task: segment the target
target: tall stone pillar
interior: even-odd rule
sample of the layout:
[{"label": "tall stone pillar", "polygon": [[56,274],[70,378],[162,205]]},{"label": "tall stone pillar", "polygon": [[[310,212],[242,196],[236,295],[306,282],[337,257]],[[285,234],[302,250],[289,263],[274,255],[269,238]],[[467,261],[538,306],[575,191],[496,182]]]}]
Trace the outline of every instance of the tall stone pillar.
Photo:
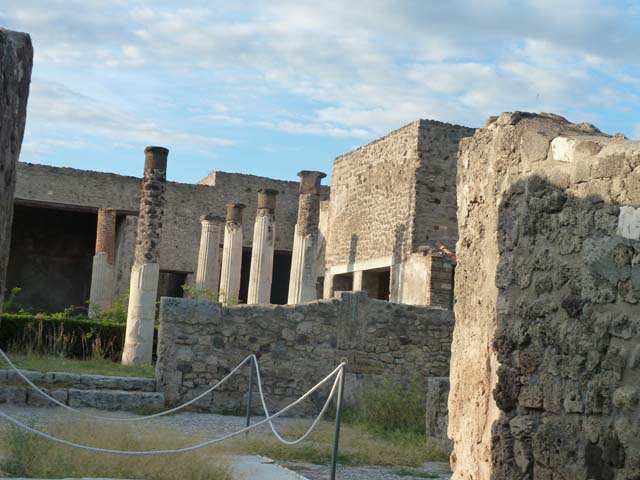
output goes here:
[{"label": "tall stone pillar", "polygon": [[227,211],[220,281],[220,295],[222,303],[227,305],[238,301],[239,297],[241,273],[243,244],[242,219],[243,210],[246,205],[238,203],[227,204]]},{"label": "tall stone pillar", "polygon": [[93,318],[100,312],[109,308],[114,301],[115,285],[114,273],[115,269],[116,217],[116,210],[108,208],[100,208],[98,214],[96,240],[96,248],[93,263],[89,304],[89,317]]},{"label": "tall stone pillar", "polygon": [[126,334],[122,361],[123,365],[143,365],[152,363],[152,355],[157,291],[159,276],[159,251],[165,200],[167,158],[169,150],[162,147],[146,147],[145,152],[145,163],[141,194],[134,264],[132,268]]},{"label": "tall stone pillar", "polygon": [[247,304],[270,304],[274,253],[275,247],[275,210],[277,190],[267,189],[259,189],[258,194],[258,203],[252,248],[252,254]]},{"label": "tall stone pillar", "polygon": [[218,288],[220,275],[219,249],[223,226],[225,221],[222,217],[208,214],[201,217],[201,238],[195,284],[196,290],[206,290],[212,292],[218,292]]},{"label": "tall stone pillar", "polygon": [[11,229],[13,217],[13,204],[15,185],[15,167],[19,157],[25,126],[27,105],[33,57],[33,49],[29,35],[10,31],[0,28],[0,70],[3,80],[0,84],[0,240],[0,313],[2,309],[5,286],[5,278],[11,240]]},{"label": "tall stone pillar", "polygon": [[315,171],[302,171],[297,174],[300,178],[299,206],[297,222],[295,229],[294,241],[288,299],[288,304],[295,304],[315,300],[317,296],[316,283],[317,279],[316,270],[316,255],[318,246],[320,201],[320,188],[321,179],[327,176],[323,173]]}]

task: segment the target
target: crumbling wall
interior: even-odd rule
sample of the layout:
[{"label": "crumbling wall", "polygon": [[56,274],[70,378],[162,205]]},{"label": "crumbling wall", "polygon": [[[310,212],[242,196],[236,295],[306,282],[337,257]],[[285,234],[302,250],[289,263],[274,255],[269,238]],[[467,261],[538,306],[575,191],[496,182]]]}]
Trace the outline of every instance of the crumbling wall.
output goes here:
[{"label": "crumbling wall", "polygon": [[507,113],[492,119],[461,145],[458,169],[458,214],[460,239],[457,248],[455,328],[452,350],[449,434],[455,442],[452,464],[455,479],[552,479],[557,480],[640,479],[640,229],[640,143],[601,135],[592,125],[574,125],[557,116]]},{"label": "crumbling wall", "polygon": [[[344,358],[348,360],[346,390],[350,396],[361,382],[386,376],[405,383],[419,371],[424,378],[447,375],[453,318],[452,311],[395,304],[368,298],[364,293],[342,293],[338,298],[296,305],[276,306],[243,306],[223,307],[217,303],[201,300],[162,298],[157,371],[158,388],[164,392],[169,404],[177,404],[202,392],[216,379],[220,379],[250,353],[259,354],[269,404],[275,408],[293,401],[326,375]],[[248,381],[248,369],[244,368],[219,392],[205,398],[199,405],[207,410],[222,411],[236,410],[243,401]],[[322,395],[316,395],[295,413],[314,411],[322,400]]]},{"label": "crumbling wall", "polygon": [[0,177],[0,311],[1,313],[5,286],[5,278],[8,261],[11,238],[11,229],[13,214],[13,204],[16,174],[15,169],[20,153],[26,121],[27,106],[33,58],[33,49],[29,35],[10,31],[0,28]]}]

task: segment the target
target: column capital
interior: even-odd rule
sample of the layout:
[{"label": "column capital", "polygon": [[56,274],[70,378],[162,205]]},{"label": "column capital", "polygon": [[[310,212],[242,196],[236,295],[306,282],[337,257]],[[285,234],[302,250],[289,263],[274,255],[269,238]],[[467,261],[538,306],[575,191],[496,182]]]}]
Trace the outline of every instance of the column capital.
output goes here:
[{"label": "column capital", "polygon": [[304,170],[297,173],[300,178],[300,187],[299,194],[315,194],[317,195],[321,193],[321,180],[327,176],[325,173],[317,171],[310,171]]},{"label": "column capital", "polygon": [[276,198],[279,192],[274,189],[262,188],[258,190],[258,200],[257,209],[267,209],[273,212],[276,206]]},{"label": "column capital", "polygon": [[145,170],[150,169],[155,169],[166,170],[167,166],[167,160],[169,152],[167,148],[156,146],[147,146],[144,151],[145,153]]},{"label": "column capital", "polygon": [[226,223],[237,223],[241,224],[243,219],[243,211],[246,205],[241,203],[228,203],[226,206]]}]

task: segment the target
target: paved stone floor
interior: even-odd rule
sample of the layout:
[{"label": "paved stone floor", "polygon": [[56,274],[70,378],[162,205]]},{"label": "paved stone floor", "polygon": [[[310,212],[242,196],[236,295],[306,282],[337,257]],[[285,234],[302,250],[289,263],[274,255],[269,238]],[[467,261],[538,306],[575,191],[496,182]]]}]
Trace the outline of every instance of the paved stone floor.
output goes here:
[{"label": "paved stone floor", "polygon": [[[245,425],[245,417],[186,412],[149,420],[144,424],[163,426],[194,435],[213,437],[237,431]],[[419,467],[375,467],[371,466],[355,467],[339,467],[337,477],[341,480],[421,480],[426,479],[447,480],[452,476],[447,463],[439,462],[431,462]],[[32,425],[41,427],[58,417],[68,415],[60,408],[37,408],[2,404],[0,408],[5,412],[22,420],[28,420]],[[327,480],[329,471],[328,466],[315,465],[295,462],[281,462],[283,466],[310,480]],[[85,409],[85,411],[106,416],[134,416],[127,413],[107,412]],[[279,425],[300,422],[300,419],[288,418],[276,419]],[[268,426],[258,427],[258,431],[267,431]],[[263,417],[255,417],[253,421],[258,421]]]}]

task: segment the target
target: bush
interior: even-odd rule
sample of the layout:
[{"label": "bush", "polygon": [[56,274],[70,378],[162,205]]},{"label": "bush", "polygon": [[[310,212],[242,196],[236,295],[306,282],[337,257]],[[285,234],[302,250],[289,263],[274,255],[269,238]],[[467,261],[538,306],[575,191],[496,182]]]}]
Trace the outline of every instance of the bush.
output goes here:
[{"label": "bush", "polygon": [[[109,358],[113,360],[119,360],[123,350],[126,327],[123,323],[96,321],[81,317],[64,317],[60,314],[48,315],[2,314],[0,318],[0,347],[5,350],[11,349],[16,352],[43,354],[50,354],[68,357],[85,359],[92,357]],[[157,327],[154,336],[154,352],[157,339]]]},{"label": "bush", "polygon": [[345,409],[344,415],[345,421],[362,425],[371,432],[389,435],[397,433],[404,433],[420,435],[425,435],[425,390],[421,383],[416,379],[404,384],[386,378],[378,383],[365,385],[362,390],[356,403]]}]

